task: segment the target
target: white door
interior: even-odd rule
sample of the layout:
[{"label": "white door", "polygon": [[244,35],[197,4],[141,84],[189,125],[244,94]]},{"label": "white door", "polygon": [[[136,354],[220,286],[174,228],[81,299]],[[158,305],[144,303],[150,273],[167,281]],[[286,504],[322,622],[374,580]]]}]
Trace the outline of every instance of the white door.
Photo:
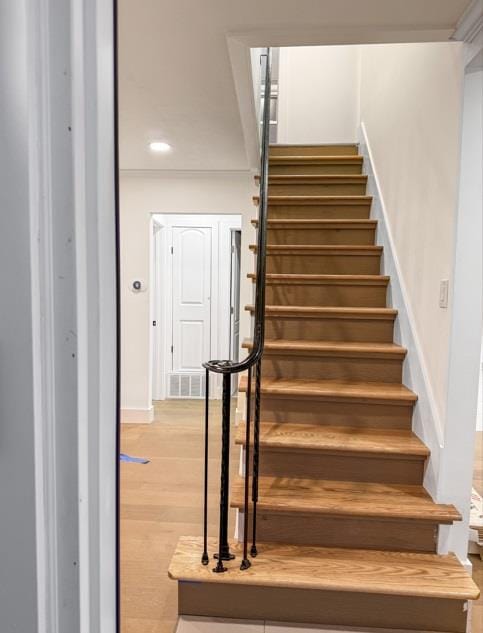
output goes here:
[{"label": "white door", "polygon": [[202,371],[202,363],[210,360],[211,282],[211,228],[203,227],[173,227],[172,262],[173,331],[172,336],[172,372],[194,373]]}]

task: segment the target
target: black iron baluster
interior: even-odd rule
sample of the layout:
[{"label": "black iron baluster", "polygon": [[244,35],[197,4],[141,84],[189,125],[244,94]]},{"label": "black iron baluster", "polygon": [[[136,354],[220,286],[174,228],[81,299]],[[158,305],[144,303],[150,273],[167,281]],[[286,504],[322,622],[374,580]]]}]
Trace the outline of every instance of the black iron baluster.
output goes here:
[{"label": "black iron baluster", "polygon": [[231,373],[223,373],[223,380],[222,407],[222,451],[221,472],[220,495],[220,517],[218,561],[216,567],[212,570],[218,573],[228,570],[223,564],[223,560],[232,560],[235,556],[230,553],[228,541],[229,496],[229,477],[230,445],[230,418],[231,396]]},{"label": "black iron baluster", "polygon": [[203,523],[204,547],[201,561],[203,565],[207,565],[209,562],[209,558],[207,549],[207,529],[208,507],[208,458],[209,436],[209,380],[210,378],[208,369],[206,369],[205,378],[205,434],[204,457],[204,510]]},{"label": "black iron baluster", "polygon": [[256,371],[255,394],[254,429],[253,471],[252,492],[253,513],[252,526],[252,546],[250,552],[253,557],[256,557],[258,553],[256,543],[257,515],[258,489],[259,467],[259,451],[260,429],[260,400],[261,378],[261,359],[257,361]]},{"label": "black iron baluster", "polygon": [[240,566],[240,570],[246,570],[252,565],[248,558],[248,533],[249,511],[249,490],[250,468],[250,442],[251,406],[251,382],[252,370],[250,366],[248,370],[246,400],[246,430],[245,453],[245,471],[244,494],[244,529],[243,552],[243,559]]},{"label": "black iron baluster", "polygon": [[[255,319],[252,351],[245,359],[239,362],[228,360],[211,360],[203,364],[207,372],[211,371],[223,375],[222,416],[222,450],[220,496],[219,552],[214,557],[219,559],[213,571],[218,572],[226,571],[222,561],[235,558],[229,551],[228,536],[229,494],[230,411],[231,391],[231,375],[249,369],[249,381],[247,398],[250,404],[252,375],[251,368],[255,366],[256,376],[254,423],[253,477],[252,488],[253,514],[253,542],[250,552],[252,556],[257,556],[256,537],[256,508],[258,501],[259,448],[260,424],[260,395],[261,361],[264,345],[265,288],[268,199],[269,130],[270,126],[270,98],[265,98],[263,112],[259,209],[255,298]],[[248,497],[250,444],[249,440],[250,426],[250,418],[247,418],[247,442],[245,470],[248,475],[245,484],[245,507],[244,552],[241,568],[246,569],[250,565],[247,554]],[[265,57],[265,95],[271,95],[271,53],[268,47]],[[205,545],[202,560],[205,565],[207,521],[205,514]],[[205,470],[205,513],[207,507],[207,470]],[[207,469],[207,448],[205,444],[205,469]]]}]

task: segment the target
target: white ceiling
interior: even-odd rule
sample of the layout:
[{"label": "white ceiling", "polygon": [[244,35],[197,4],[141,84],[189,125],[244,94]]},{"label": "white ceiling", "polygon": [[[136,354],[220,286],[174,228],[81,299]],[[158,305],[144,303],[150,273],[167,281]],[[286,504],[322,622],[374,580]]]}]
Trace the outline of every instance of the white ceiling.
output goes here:
[{"label": "white ceiling", "polygon": [[[149,170],[238,170],[249,168],[227,41],[227,35],[235,35],[255,46],[274,45],[318,44],[327,43],[327,34],[345,33],[340,42],[403,41],[409,31],[421,33],[408,39],[443,40],[450,37],[470,0],[119,0],[120,163],[122,169]],[[165,140],[174,147],[169,154],[154,155],[146,145],[153,139]]]}]

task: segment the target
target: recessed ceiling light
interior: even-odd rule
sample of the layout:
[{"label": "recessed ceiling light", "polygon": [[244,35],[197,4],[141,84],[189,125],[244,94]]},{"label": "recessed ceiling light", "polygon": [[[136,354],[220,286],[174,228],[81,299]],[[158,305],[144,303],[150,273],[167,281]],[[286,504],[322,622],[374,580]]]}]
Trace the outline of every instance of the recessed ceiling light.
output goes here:
[{"label": "recessed ceiling light", "polygon": [[154,141],[149,144],[150,149],[154,152],[165,152],[170,151],[171,147],[168,143],[159,141]]}]

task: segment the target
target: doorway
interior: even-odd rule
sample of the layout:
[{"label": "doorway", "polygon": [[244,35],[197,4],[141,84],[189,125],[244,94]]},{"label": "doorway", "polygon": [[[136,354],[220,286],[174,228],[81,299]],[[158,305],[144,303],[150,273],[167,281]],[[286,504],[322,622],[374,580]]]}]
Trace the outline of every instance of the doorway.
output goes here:
[{"label": "doorway", "polygon": [[[152,277],[152,335],[151,339],[153,400],[203,398],[205,393],[205,371],[202,364],[211,358],[237,358],[239,351],[241,215],[197,214],[152,214]],[[219,380],[214,380],[210,392],[215,399],[220,396]]]}]

